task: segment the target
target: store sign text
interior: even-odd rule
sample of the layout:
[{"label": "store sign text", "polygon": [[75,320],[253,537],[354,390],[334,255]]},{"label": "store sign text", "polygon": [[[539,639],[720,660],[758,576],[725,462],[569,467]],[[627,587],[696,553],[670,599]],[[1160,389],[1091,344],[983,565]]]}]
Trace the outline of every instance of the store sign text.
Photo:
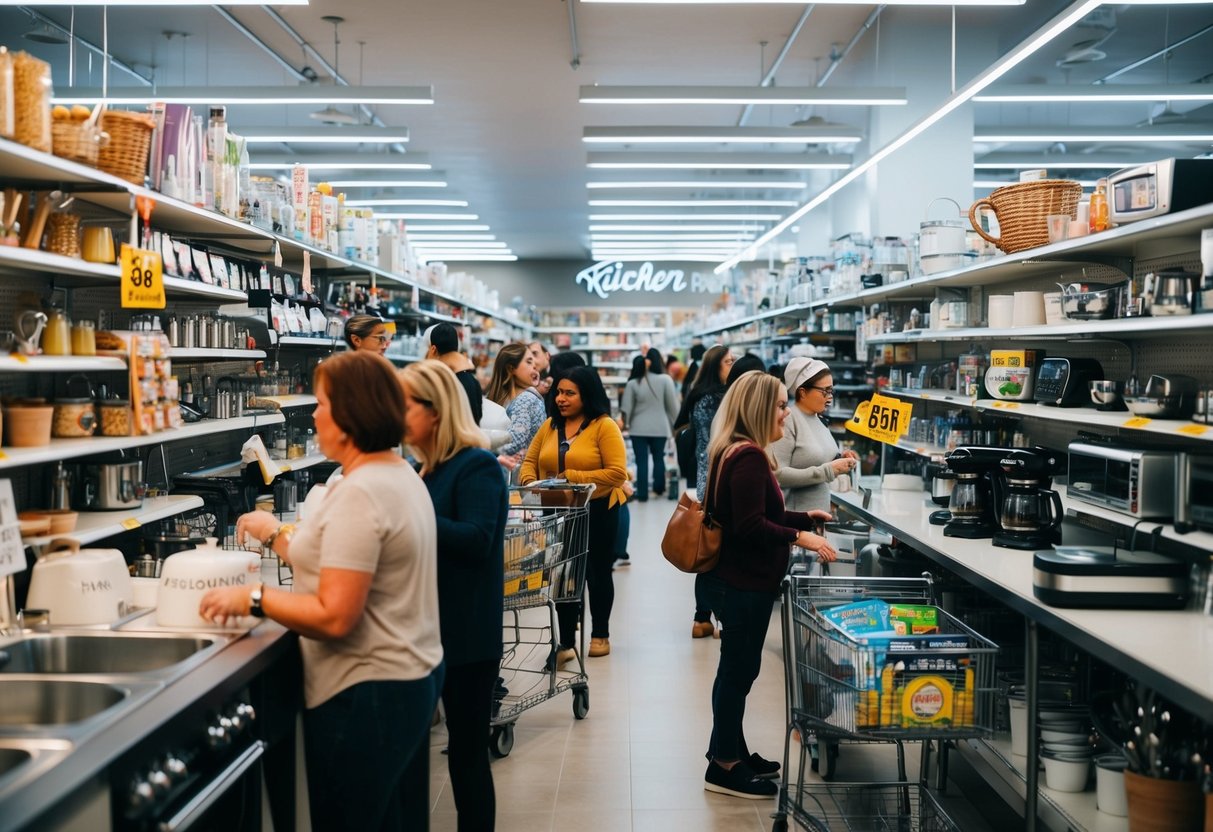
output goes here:
[{"label": "store sign text", "polygon": [[682,269],[658,270],[651,261],[642,262],[638,268],[628,268],[621,261],[600,261],[576,274],[576,282],[585,286],[587,292],[606,300],[612,292],[662,292],[666,291],[717,292],[724,286],[724,280],[718,275],[703,275],[697,272],[692,273],[689,280]]}]

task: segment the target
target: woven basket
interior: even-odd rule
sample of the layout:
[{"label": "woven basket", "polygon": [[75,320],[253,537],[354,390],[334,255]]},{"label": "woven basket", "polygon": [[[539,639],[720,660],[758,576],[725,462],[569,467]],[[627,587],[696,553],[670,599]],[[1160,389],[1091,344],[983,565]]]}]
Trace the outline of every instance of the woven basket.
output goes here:
[{"label": "woven basket", "polygon": [[98,168],[137,185],[143,185],[148,163],[151,137],[155,123],[153,118],[146,114],[107,110],[101,117],[102,129],[109,134],[109,142],[98,154]]},{"label": "woven basket", "polygon": [[[1047,216],[1064,214],[1075,219],[1082,188],[1080,182],[1069,180],[1040,180],[1010,185],[995,190],[989,197],[976,201],[969,210],[970,222],[979,235],[1006,253],[1011,253],[1048,244]],[[997,239],[983,231],[977,213],[986,206],[994,211],[1002,236]]]},{"label": "woven basket", "polygon": [[90,127],[85,123],[66,120],[54,120],[52,124],[52,139],[54,155],[94,167],[96,168],[100,147],[108,141],[108,135],[94,127]]}]

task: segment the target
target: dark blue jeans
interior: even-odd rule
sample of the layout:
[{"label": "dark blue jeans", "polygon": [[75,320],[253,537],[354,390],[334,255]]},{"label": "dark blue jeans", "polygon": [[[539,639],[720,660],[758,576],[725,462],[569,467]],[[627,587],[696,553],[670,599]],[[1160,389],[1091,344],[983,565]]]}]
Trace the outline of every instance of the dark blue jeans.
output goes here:
[{"label": "dark blue jeans", "polygon": [[714,612],[718,621],[724,621],[723,612],[723,600],[725,584],[715,571],[711,571],[697,574],[695,580],[695,593],[696,611],[693,619],[698,622],[709,622]]},{"label": "dark blue jeans", "polygon": [[660,436],[641,436],[631,435],[637,467],[637,499],[647,500],[649,489],[649,455],[653,460],[653,468],[652,487],[654,492],[659,494],[664,492],[666,471],[665,470],[664,451],[667,438]]},{"label": "dark blue jeans", "polygon": [[350,828],[352,816],[357,818],[356,827],[365,830],[414,830],[419,828],[406,819],[406,804],[428,805],[428,801],[416,797],[428,794],[428,778],[412,783],[405,774],[415,754],[429,754],[424,742],[443,685],[444,669],[441,664],[426,678],[413,681],[372,681],[355,684],[313,709],[303,711],[306,764],[312,828],[319,831]]},{"label": "dark blue jeans", "polygon": [[746,698],[760,670],[763,648],[772,613],[775,594],[770,592],[756,592],[741,590],[725,583],[723,596],[724,618],[727,625],[722,633],[719,665],[712,692],[713,729],[706,757],[727,762],[747,758],[750,752],[744,738],[743,726]]}]

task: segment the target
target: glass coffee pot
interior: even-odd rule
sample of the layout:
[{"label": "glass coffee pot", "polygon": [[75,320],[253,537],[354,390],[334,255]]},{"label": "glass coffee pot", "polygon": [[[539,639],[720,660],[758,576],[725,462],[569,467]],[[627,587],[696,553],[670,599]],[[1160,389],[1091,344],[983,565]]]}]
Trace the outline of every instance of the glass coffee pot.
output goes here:
[{"label": "glass coffee pot", "polygon": [[1000,507],[999,520],[1004,531],[1028,534],[1045,533],[1060,526],[1065,514],[1059,494],[1051,488],[1041,486],[1036,480],[1007,480],[1007,490]]}]

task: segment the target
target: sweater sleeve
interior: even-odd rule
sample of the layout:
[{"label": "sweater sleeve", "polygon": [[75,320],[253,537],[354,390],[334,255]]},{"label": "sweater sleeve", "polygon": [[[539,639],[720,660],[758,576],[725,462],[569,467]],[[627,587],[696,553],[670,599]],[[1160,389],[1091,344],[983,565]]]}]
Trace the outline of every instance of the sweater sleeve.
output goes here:
[{"label": "sweater sleeve", "polygon": [[633,381],[627,381],[621,397],[620,408],[620,413],[623,419],[625,426],[630,428],[632,419],[632,411],[635,404],[635,386]]},{"label": "sweater sleeve", "polygon": [[679,404],[677,390],[675,384],[672,379],[667,376],[663,376],[668,382],[665,386],[665,410],[671,426],[675,424],[679,411]]},{"label": "sweater sleeve", "polygon": [[488,550],[495,534],[499,513],[488,509],[502,504],[505,500],[506,481],[495,459],[489,454],[476,453],[472,459],[453,474],[458,480],[458,497],[453,500],[454,516],[436,515],[437,546],[440,556],[462,566],[479,566],[495,554]]},{"label": "sweater sleeve", "polygon": [[[765,514],[767,488],[762,485],[769,476],[769,468],[763,453],[744,448],[726,461],[724,476],[728,478],[731,531],[737,537],[763,543],[771,542],[790,543],[798,537],[798,529],[770,519]],[[786,519],[786,513],[778,519],[782,521]]]},{"label": "sweater sleeve", "polygon": [[832,467],[828,464],[800,468],[792,467],[791,462],[798,440],[799,433],[794,415],[785,420],[783,436],[770,447],[776,462],[776,479],[783,488],[795,488],[822,484],[834,481],[835,475]]},{"label": "sweater sleeve", "polygon": [[598,444],[603,467],[599,469],[585,470],[565,469],[565,477],[570,483],[593,484],[598,489],[613,491],[621,488],[627,478],[626,459],[626,450],[621,431],[609,415],[596,419],[594,438]]},{"label": "sweater sleeve", "polygon": [[532,440],[528,448],[519,473],[519,482],[525,485],[540,479],[539,472],[539,458],[543,444],[548,438],[554,435],[551,424],[550,418],[540,428]]},{"label": "sweater sleeve", "polygon": [[527,451],[531,441],[545,420],[543,403],[539,395],[524,390],[511,404],[507,411],[510,417],[510,439],[498,452],[503,455],[510,455]]}]

